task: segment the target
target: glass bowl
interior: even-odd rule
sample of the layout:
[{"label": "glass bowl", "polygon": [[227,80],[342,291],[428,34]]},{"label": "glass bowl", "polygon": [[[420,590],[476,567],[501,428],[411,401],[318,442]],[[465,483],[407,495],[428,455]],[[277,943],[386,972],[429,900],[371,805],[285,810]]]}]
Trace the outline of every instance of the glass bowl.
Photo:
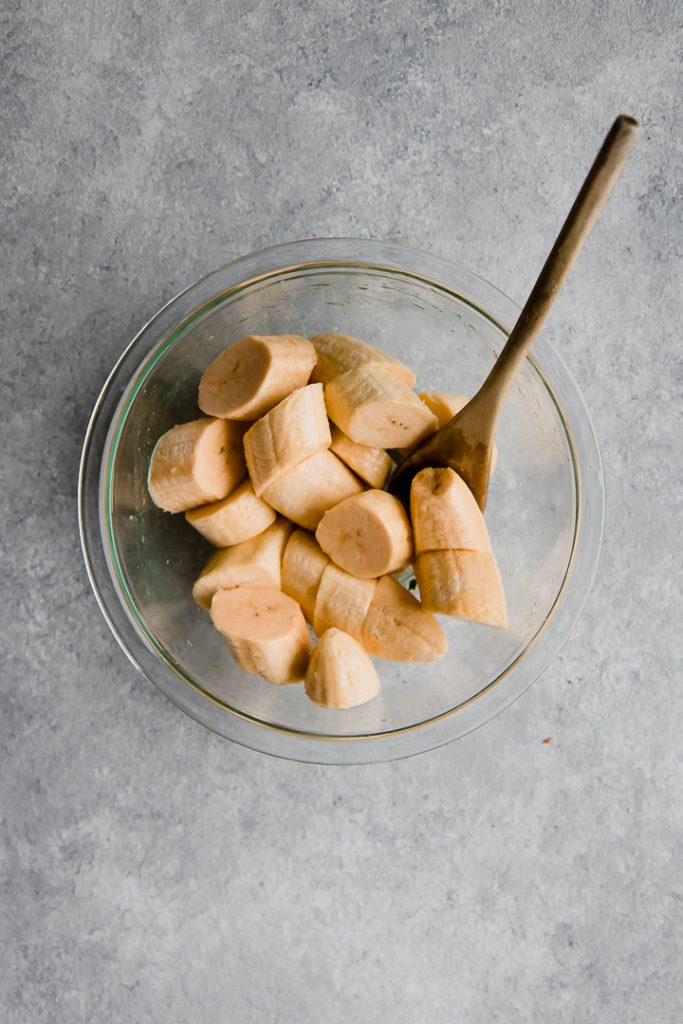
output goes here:
[{"label": "glass bowl", "polygon": [[506,589],[510,620],[507,632],[441,617],[451,648],[440,662],[412,665],[378,661],[383,691],[372,703],[347,711],[325,710],[307,701],[301,686],[276,686],[240,671],[207,615],[192,601],[191,584],[212,550],[182,517],[162,513],[151,503],[146,486],[149,457],[159,436],[175,423],[195,419],[197,382],[206,365],[228,344],[247,334],[342,332],[366,338],[415,368],[419,389],[473,393],[485,377],[520,310],[495,287],[456,264],[404,246],[368,240],[318,239],[276,246],[241,258],[203,278],[168,303],[137,335],[114,368],[96,404],[83,448],[79,498],[82,543],[91,583],[110,628],[134,664],[177,706],[217,734],[269,754],[318,763],[369,763],[407,756],[450,742],[477,727],[515,700],[545,668],[569,633],[588,594],[598,561],[604,513],[604,488],[599,451],[587,409],[567,368],[546,337],[538,341],[506,401],[498,432],[499,461],[491,485],[486,518]]}]

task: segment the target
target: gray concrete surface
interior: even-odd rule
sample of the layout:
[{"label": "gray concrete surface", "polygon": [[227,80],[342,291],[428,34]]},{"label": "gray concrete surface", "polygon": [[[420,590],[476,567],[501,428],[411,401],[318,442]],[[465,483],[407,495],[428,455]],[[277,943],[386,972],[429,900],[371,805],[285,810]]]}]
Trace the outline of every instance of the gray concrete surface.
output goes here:
[{"label": "gray concrete surface", "polygon": [[[2,575],[0,1018],[5,1024],[195,1022],[343,1022],[675,1022],[683,1004],[681,495],[682,379],[679,302],[681,227],[680,10],[666,2],[392,2],[264,0],[19,4],[3,6],[2,115]],[[271,242],[314,235],[356,234],[397,239],[457,258],[522,300],[603,132],[622,108],[643,117],[639,147],[553,314],[550,328],[585,391],[604,448],[609,521],[600,573],[589,607],[563,654],[514,708],[458,744],[405,763],[345,770],[281,763],[227,744],[183,717],[131,668],[107,630],[87,585],[76,534],[76,479],[79,450],[89,411],[107,372],[133,333],[177,289],[230,258]]]}]

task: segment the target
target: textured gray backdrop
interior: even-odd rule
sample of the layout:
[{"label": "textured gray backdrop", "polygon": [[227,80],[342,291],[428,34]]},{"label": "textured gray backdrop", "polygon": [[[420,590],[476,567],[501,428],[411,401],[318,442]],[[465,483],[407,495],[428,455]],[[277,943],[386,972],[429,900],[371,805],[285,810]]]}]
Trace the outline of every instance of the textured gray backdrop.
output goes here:
[{"label": "textured gray backdrop", "polygon": [[[681,477],[682,378],[679,293],[681,232],[680,26],[674,1],[628,2],[305,0],[19,2],[8,0],[2,14],[2,355],[2,664],[0,1018],[5,1024],[232,1022],[426,1024],[542,1021],[612,1024],[679,1021],[683,1001]],[[131,668],[106,628],[85,579],[76,530],[76,478],[80,444],[92,403],[111,365],[137,328],[179,288],[232,257],[273,242],[324,234],[359,234],[404,241],[459,259],[522,300],[603,133],[621,109],[643,117],[640,144],[553,314],[550,329],[585,390],[603,446],[608,492],[607,531],[599,578],[587,610],[561,657],[513,709],[454,746],[401,764],[344,770],[283,763],[230,745],[183,717]]]}]

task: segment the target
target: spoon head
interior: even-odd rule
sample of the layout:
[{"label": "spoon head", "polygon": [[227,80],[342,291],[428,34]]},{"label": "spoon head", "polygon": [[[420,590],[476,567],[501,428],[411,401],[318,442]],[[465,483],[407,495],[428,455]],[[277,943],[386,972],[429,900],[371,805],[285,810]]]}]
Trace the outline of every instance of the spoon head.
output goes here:
[{"label": "spoon head", "polygon": [[429,438],[398,467],[389,484],[389,491],[408,504],[412,479],[424,467],[449,467],[461,476],[470,488],[482,512],[486,505],[490,474],[493,440],[484,441],[470,429],[467,417],[459,413],[453,419]]}]

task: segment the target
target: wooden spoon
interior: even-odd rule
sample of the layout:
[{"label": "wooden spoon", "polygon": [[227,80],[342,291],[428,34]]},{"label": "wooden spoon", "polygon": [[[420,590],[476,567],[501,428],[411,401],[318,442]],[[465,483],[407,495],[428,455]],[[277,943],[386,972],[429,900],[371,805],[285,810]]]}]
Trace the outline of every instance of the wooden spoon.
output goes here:
[{"label": "wooden spoon", "polygon": [[590,170],[521,313],[505,345],[481,388],[462,410],[431,436],[398,467],[388,489],[406,501],[413,476],[425,466],[451,467],[467,482],[483,512],[486,504],[493,442],[499,413],[510,386],[537,336],[545,319],[622,168],[639,132],[639,122],[630,116],[620,115],[613,124]]}]

